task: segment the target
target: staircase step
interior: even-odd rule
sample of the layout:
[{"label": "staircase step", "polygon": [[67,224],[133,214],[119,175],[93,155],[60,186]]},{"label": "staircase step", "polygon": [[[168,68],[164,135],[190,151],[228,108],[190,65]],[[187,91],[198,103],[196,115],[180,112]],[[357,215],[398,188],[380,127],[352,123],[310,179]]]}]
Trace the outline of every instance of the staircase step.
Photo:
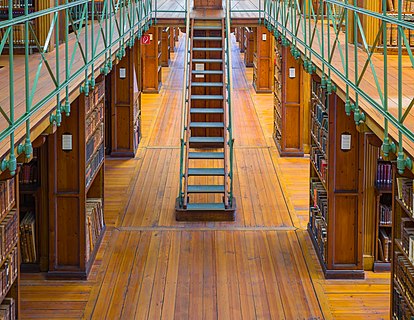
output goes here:
[{"label": "staircase step", "polygon": [[222,185],[189,185],[187,190],[189,194],[190,193],[224,193],[224,186]]},{"label": "staircase step", "polygon": [[224,99],[223,95],[191,95],[191,100],[222,100]]},{"label": "staircase step", "polygon": [[220,25],[215,26],[213,25],[195,25],[194,28],[194,30],[222,30],[222,26]]},{"label": "staircase step", "polygon": [[195,51],[222,51],[222,48],[213,48],[197,47],[193,47],[192,50]]},{"label": "staircase step", "polygon": [[187,210],[198,211],[220,211],[225,210],[225,208],[224,203],[191,203],[187,204]]},{"label": "staircase step", "polygon": [[190,111],[190,113],[195,114],[223,114],[224,112],[222,108],[191,108]]},{"label": "staircase step", "polygon": [[192,62],[197,63],[222,63],[223,61],[223,59],[193,59]]},{"label": "staircase step", "polygon": [[224,128],[224,126],[223,122],[191,122],[190,125],[191,128]]},{"label": "staircase step", "polygon": [[192,70],[192,74],[207,74],[218,75],[223,74],[223,71],[221,70]]},{"label": "staircase step", "polygon": [[190,143],[213,143],[217,144],[224,143],[224,138],[222,137],[190,137],[189,140]]},{"label": "staircase step", "polygon": [[224,176],[224,169],[222,168],[189,168],[188,171],[188,175],[191,176]]},{"label": "staircase step", "polygon": [[195,41],[221,41],[222,39],[222,37],[217,37],[209,36],[205,37],[201,36],[194,36],[193,39]]},{"label": "staircase step", "polygon": [[192,82],[191,85],[195,87],[222,87],[223,85],[223,83],[221,82]]},{"label": "staircase step", "polygon": [[224,159],[224,152],[189,152],[189,159]]}]

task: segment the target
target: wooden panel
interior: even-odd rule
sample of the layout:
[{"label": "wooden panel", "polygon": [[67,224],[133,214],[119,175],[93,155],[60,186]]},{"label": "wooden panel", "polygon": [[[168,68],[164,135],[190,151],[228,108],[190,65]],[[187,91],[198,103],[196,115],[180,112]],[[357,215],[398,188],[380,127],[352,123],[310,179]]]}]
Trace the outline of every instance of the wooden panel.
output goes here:
[{"label": "wooden panel", "polygon": [[142,45],[142,80],[143,84],[142,91],[149,93],[158,93],[160,89],[161,85],[161,75],[162,69],[160,65],[161,49],[161,35],[158,27],[151,27],[145,34],[153,38],[148,45]]},{"label": "wooden panel", "polygon": [[256,40],[256,47],[254,59],[255,68],[256,76],[253,80],[253,85],[256,91],[262,93],[272,92],[273,84],[273,47],[274,37],[265,27],[261,26],[257,27]]},{"label": "wooden panel", "polygon": [[221,9],[222,7],[222,0],[194,0],[194,4],[193,8],[196,9]]}]

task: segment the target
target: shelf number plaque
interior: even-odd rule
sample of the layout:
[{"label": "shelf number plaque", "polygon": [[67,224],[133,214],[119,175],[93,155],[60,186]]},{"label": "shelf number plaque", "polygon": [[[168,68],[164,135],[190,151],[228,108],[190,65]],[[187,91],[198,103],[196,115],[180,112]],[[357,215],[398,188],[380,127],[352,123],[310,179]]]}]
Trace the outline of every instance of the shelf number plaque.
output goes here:
[{"label": "shelf number plaque", "polygon": [[347,133],[342,133],[341,136],[341,150],[343,151],[347,151],[351,150],[351,134]]}]

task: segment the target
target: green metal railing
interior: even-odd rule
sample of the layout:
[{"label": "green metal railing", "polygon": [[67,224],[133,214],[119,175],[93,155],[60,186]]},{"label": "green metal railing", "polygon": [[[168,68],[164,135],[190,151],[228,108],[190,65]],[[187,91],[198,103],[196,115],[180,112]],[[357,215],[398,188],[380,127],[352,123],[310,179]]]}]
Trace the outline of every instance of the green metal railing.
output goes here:
[{"label": "green metal railing", "polygon": [[182,93],[182,103],[181,128],[182,128],[180,140],[180,175],[179,192],[179,196],[180,206],[183,207],[186,200],[185,187],[185,168],[184,157],[186,153],[186,149],[188,146],[187,137],[189,133],[190,128],[188,126],[189,119],[190,99],[190,92],[189,94],[190,86],[191,55],[190,48],[191,39],[190,36],[190,1],[186,1],[186,36],[185,41],[184,64],[184,81]]},{"label": "green metal railing", "polygon": [[[0,134],[0,142],[8,142],[10,146],[10,156],[2,160],[1,167],[2,172],[8,168],[13,175],[17,167],[16,156],[22,153],[29,158],[32,152],[30,133],[30,119],[46,106],[56,110],[50,117],[50,121],[59,126],[62,120],[62,112],[69,116],[70,110],[69,92],[80,85],[80,91],[89,94],[89,87],[95,86],[95,78],[98,73],[106,74],[111,71],[113,59],[121,59],[125,54],[126,45],[130,47],[151,26],[153,13],[151,0],[117,0],[91,1],[85,0],[65,1],[64,5],[55,0],[55,6],[44,10],[34,11],[31,4],[25,0],[17,14],[12,1],[9,2],[7,19],[0,21],[0,55],[8,53],[8,62],[1,71],[2,77],[8,77],[8,97],[0,97],[0,111],[3,125]],[[24,88],[15,88],[16,59],[21,67],[22,61],[16,54],[17,49],[20,56],[24,54]],[[25,123],[26,133],[23,143],[15,148],[16,132]],[[44,38],[40,38],[33,25],[42,23],[48,31]],[[14,38],[23,34],[23,46],[16,44]],[[28,56],[34,48],[37,53],[32,57]],[[47,90],[41,90],[40,86],[48,86]],[[22,32],[15,32],[19,27]]]},{"label": "green metal railing", "polygon": [[[403,140],[414,142],[414,123],[407,124],[406,120],[414,104],[414,84],[412,80],[414,59],[407,32],[414,32],[414,24],[406,19],[411,18],[402,14],[401,0],[399,3],[398,14],[390,16],[387,10],[387,0],[382,0],[380,12],[373,11],[350,4],[348,0],[320,0],[314,5],[312,1],[308,1],[290,0],[277,1],[265,0],[264,23],[285,46],[290,46],[293,56],[302,59],[306,72],[313,73],[318,68],[322,74],[322,85],[330,92],[336,90],[334,83],[340,84],[345,91],[346,99],[345,109],[347,114],[353,113],[356,124],[361,124],[366,121],[366,116],[361,107],[384,123],[384,138],[382,150],[386,157],[392,152],[397,152],[397,166],[400,172],[406,168],[413,169],[410,158],[405,158]],[[388,43],[390,27],[398,29],[393,45]],[[366,21],[371,21],[371,32],[362,26]],[[398,144],[398,149],[390,137],[390,128],[394,138]],[[403,73],[403,68],[410,71],[411,77]],[[391,59],[389,52],[394,50],[395,56]],[[375,31],[375,38],[371,35]]]},{"label": "green metal railing", "polygon": [[233,119],[232,112],[232,74],[231,37],[231,27],[230,0],[226,0],[226,13],[225,17],[226,33],[226,37],[225,41],[226,48],[225,52],[226,57],[225,58],[227,62],[225,65],[227,66],[226,71],[226,103],[227,113],[228,117],[226,125],[227,133],[225,142],[228,146],[229,160],[228,166],[229,172],[228,174],[229,178],[228,205],[232,208],[233,200],[233,190],[234,170],[233,166],[234,156]]}]

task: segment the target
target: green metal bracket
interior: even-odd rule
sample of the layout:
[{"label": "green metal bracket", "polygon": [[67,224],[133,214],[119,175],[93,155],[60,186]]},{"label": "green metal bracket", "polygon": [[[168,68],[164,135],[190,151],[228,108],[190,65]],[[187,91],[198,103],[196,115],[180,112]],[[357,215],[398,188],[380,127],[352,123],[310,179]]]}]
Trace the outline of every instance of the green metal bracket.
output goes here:
[{"label": "green metal bracket", "polygon": [[398,151],[397,162],[397,167],[399,174],[403,174],[405,169],[407,168],[410,170],[412,169],[413,165],[411,158],[404,158],[404,153],[400,151],[399,153]]},{"label": "green metal bracket", "polygon": [[26,158],[30,158],[31,154],[32,156],[33,151],[32,142],[31,144],[30,138],[26,138],[24,144],[19,144],[17,148],[17,153],[20,154],[24,153]]},{"label": "green metal bracket", "polygon": [[327,78],[329,79],[326,82],[326,89],[328,94],[330,94],[337,91],[337,87],[332,83],[331,78]]},{"label": "green metal bracket", "polygon": [[289,42],[286,37],[282,35],[282,39],[281,42],[282,46],[287,47],[289,44]]},{"label": "green metal bracket", "polygon": [[385,157],[388,157],[390,153],[395,153],[397,148],[396,149],[396,145],[392,140],[391,143],[389,137],[385,137],[381,148],[382,148],[383,153]]},{"label": "green metal bracket", "polygon": [[89,84],[90,86],[89,80],[86,80],[83,86],[80,86],[80,92],[85,94],[85,96],[88,96],[89,94]]},{"label": "green metal bracket", "polygon": [[356,125],[359,125],[365,122],[366,121],[366,117],[365,113],[360,110],[357,106],[354,106],[353,111],[354,109],[354,120]]},{"label": "green metal bracket", "polygon": [[298,60],[300,57],[300,53],[298,49],[292,44],[291,47],[291,51],[290,49],[292,56],[296,59],[294,60]]},{"label": "green metal bracket", "polygon": [[347,116],[350,116],[351,114],[352,109],[353,111],[353,105],[351,103],[349,98],[347,98],[345,104],[345,112]]},{"label": "green metal bracket", "polygon": [[9,170],[11,175],[14,176],[16,172],[17,166],[17,160],[13,151],[10,155],[8,160],[4,159],[2,161],[0,167],[1,171]]},{"label": "green metal bracket", "polygon": [[71,106],[70,108],[70,103],[68,99],[67,98],[63,107],[63,111],[65,112],[66,116],[70,116]]},{"label": "green metal bracket", "polygon": [[326,89],[327,87],[327,81],[325,75],[322,75],[321,82],[321,87],[322,89]]},{"label": "green metal bracket", "polygon": [[57,126],[59,127],[61,123],[62,119],[61,113],[60,110],[57,110],[55,114],[51,114],[49,118],[51,124],[56,123]]}]

